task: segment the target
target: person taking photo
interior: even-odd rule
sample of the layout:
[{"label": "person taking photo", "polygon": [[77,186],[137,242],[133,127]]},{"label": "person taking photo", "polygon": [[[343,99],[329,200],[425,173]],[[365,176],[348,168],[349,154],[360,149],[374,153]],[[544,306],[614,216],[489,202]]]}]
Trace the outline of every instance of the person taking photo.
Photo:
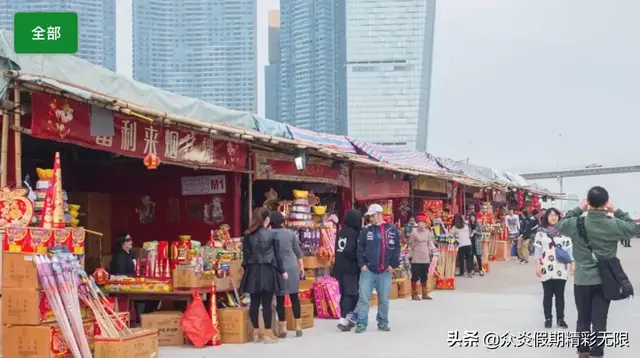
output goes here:
[{"label": "person taking photo", "polygon": [[[587,199],[582,201],[578,207],[568,212],[564,218],[555,226],[562,235],[573,238],[573,255],[575,262],[574,297],[578,316],[576,330],[579,334],[594,337],[603,337],[607,329],[607,323],[608,313],[611,301],[605,297],[598,261],[616,257],[619,242],[637,236],[637,225],[627,213],[617,208],[609,200],[609,195],[606,189],[597,185],[588,191]],[[579,358],[602,357],[604,353],[604,339],[586,340],[581,339],[578,348]],[[586,234],[586,238],[580,235],[580,231]],[[581,220],[585,210],[588,214]],[[582,223],[584,227],[578,227]]]}]

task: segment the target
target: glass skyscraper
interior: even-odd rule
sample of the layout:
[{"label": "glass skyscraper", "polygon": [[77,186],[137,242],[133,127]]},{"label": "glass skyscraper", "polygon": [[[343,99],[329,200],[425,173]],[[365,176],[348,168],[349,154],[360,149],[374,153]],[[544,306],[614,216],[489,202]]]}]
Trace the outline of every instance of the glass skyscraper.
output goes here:
[{"label": "glass skyscraper", "polygon": [[280,110],[279,120],[300,128],[331,134],[346,134],[346,104],[345,53],[345,0],[280,0],[281,21],[280,62]]},{"label": "glass skyscraper", "polygon": [[280,12],[277,10],[270,10],[268,17],[268,55],[269,63],[265,68],[265,117],[272,120],[279,121],[279,103],[280,99],[279,92],[280,58]]},{"label": "glass skyscraper", "polygon": [[112,71],[116,70],[116,28],[115,0],[0,0],[0,29],[13,29],[13,15],[17,12],[49,11],[53,12],[68,11],[78,13],[79,23],[79,52],[75,55],[94,64],[102,66]]},{"label": "glass skyscraper", "polygon": [[133,0],[133,77],[137,80],[172,92],[199,99],[227,108],[257,113],[257,76],[256,43],[257,27],[256,22],[257,0]]},{"label": "glass skyscraper", "polygon": [[370,143],[393,145],[406,145],[418,151],[426,151],[433,38],[435,15],[435,0],[348,0],[346,14],[347,44],[347,56],[346,61],[348,104],[348,135]]}]

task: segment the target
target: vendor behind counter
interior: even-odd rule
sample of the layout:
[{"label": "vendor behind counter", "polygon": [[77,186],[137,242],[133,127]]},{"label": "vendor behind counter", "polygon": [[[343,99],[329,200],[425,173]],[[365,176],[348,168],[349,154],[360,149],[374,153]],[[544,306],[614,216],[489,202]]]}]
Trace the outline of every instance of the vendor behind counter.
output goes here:
[{"label": "vendor behind counter", "polygon": [[[113,276],[128,276],[132,277],[136,275],[136,258],[135,254],[132,250],[133,248],[131,236],[125,232],[121,232],[116,235],[115,242],[115,246],[113,250],[113,254],[109,273]],[[158,309],[159,301],[153,300],[146,300],[142,301],[134,301],[135,308],[138,313],[138,322],[140,321],[139,317],[140,313],[151,313]]]}]

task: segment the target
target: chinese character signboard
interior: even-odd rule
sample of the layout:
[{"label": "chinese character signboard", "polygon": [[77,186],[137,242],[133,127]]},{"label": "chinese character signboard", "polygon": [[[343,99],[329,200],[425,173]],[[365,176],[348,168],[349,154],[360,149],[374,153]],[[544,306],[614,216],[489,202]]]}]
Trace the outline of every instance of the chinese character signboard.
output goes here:
[{"label": "chinese character signboard", "polygon": [[226,175],[215,175],[213,176],[203,176],[185,177],[181,178],[181,190],[183,196],[196,195],[201,195],[222,194],[226,193]]},{"label": "chinese character signboard", "polygon": [[350,180],[349,171],[346,165],[341,165],[340,168],[333,168],[331,160],[322,160],[318,158],[309,158],[304,170],[298,171],[295,164],[293,156],[279,153],[256,151],[254,155],[255,180],[279,180],[328,184],[345,187],[350,187]]},{"label": "chinese character signboard", "polygon": [[14,52],[20,54],[74,54],[78,52],[78,44],[79,40],[78,27],[78,17],[77,13],[69,12],[19,12],[14,15]]},{"label": "chinese character signboard", "polygon": [[113,114],[114,136],[91,136],[91,105],[74,101],[67,98],[40,93],[32,93],[32,135],[38,138],[56,140],[132,157],[143,158],[149,154],[156,154],[161,163],[183,163],[205,168],[235,170],[245,170],[247,162],[247,146],[244,144],[211,138],[206,134],[168,126],[164,126],[134,117],[115,112]]},{"label": "chinese character signboard", "polygon": [[354,181],[355,199],[360,201],[367,200],[373,200],[397,198],[408,198],[410,195],[410,187],[409,182],[404,180],[400,177],[394,178],[392,173],[388,171],[384,171],[380,174],[376,173],[375,168],[357,168],[353,170]]}]

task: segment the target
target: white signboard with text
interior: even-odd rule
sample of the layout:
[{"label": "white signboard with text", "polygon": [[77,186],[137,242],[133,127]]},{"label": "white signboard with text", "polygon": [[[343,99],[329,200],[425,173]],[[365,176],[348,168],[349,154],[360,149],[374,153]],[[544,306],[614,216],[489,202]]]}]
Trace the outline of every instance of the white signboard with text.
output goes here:
[{"label": "white signboard with text", "polygon": [[183,177],[181,180],[181,190],[183,196],[199,195],[222,194],[226,193],[226,175],[214,175],[212,176],[205,176]]}]

